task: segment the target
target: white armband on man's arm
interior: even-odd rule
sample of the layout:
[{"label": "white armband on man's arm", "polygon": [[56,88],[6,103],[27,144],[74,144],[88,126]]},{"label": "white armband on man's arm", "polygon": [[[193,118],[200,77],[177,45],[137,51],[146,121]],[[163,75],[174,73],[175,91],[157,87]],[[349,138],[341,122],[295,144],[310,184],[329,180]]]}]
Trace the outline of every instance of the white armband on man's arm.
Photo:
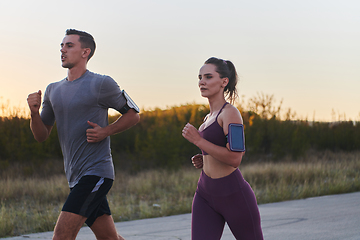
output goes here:
[{"label": "white armband on man's arm", "polygon": [[125,91],[126,90],[122,90],[122,94],[123,94],[126,100],[126,102],[125,106],[120,109],[120,113],[123,114],[128,112],[128,110],[132,109],[136,111],[138,114],[140,111],[139,107],[135,104],[135,103]]}]

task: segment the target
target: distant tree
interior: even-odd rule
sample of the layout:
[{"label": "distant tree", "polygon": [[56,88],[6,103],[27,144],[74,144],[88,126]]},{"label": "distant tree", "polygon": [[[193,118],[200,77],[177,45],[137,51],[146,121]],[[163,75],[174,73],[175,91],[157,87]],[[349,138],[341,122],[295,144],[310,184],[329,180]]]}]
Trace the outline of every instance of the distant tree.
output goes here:
[{"label": "distant tree", "polygon": [[[249,99],[247,107],[243,98],[237,107],[242,115],[245,128],[246,157],[264,154],[276,160],[288,155],[295,159],[303,155],[308,150],[356,151],[360,150],[360,123],[351,121],[338,121],[333,123],[319,122],[313,122],[294,120],[295,114],[289,108],[285,113],[283,121],[280,116],[282,103],[276,104],[274,96],[262,93]],[[150,168],[168,168],[175,169],[183,165],[191,165],[190,157],[202,151],[184,139],[181,134],[182,127],[188,122],[199,128],[204,118],[210,111],[208,105],[200,104],[188,104],[164,109],[158,108],[141,112],[141,120],[136,126],[120,134],[111,136],[111,145],[114,162],[117,168],[129,170],[134,172]],[[26,163],[41,164],[48,159],[61,159],[62,155],[57,134],[56,123],[47,141],[40,143],[36,142],[30,130],[30,117],[23,117],[20,112],[7,109],[3,103],[1,112],[12,113],[0,118],[0,170],[4,170],[11,163]],[[109,116],[109,122],[113,121],[119,116]]]},{"label": "distant tree", "polygon": [[275,100],[273,95],[269,95],[262,93],[257,93],[257,95],[249,99],[248,104],[248,110],[258,115],[262,118],[265,119],[269,119],[274,117],[276,118],[280,118],[281,105],[282,105],[283,100],[281,100],[278,106],[275,106]]}]

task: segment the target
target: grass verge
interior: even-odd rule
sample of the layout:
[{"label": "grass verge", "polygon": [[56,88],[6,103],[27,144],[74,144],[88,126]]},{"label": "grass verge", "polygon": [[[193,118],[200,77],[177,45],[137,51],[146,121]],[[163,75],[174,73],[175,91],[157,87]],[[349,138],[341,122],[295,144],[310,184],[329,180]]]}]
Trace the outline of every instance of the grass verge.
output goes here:
[{"label": "grass verge", "polygon": [[[360,191],[360,152],[342,153],[322,152],[324,153],[308,153],[304,158],[294,162],[290,159],[284,159],[279,163],[267,162],[249,163],[245,162],[240,167],[245,179],[250,183],[256,195],[259,204],[326,195]],[[176,171],[156,170],[145,171],[134,175],[125,172],[117,171],[116,178],[113,187],[108,195],[109,204],[115,221],[125,221],[144,218],[148,218],[187,213],[191,212],[191,205],[200,171],[193,168],[183,168]],[[69,190],[64,175],[56,175],[48,177],[25,178],[7,175],[5,179],[0,179],[0,237],[15,236],[35,232],[52,231],[63,203],[67,196]]]}]

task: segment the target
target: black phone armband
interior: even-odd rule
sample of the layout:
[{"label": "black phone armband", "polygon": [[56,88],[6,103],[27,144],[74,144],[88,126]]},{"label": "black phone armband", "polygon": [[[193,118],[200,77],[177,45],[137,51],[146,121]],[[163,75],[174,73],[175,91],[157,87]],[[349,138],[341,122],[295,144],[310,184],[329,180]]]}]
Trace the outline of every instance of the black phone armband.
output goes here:
[{"label": "black phone armband", "polygon": [[245,142],[244,131],[244,127],[242,124],[230,123],[228,129],[228,133],[227,137],[229,145],[230,150],[233,151],[240,152],[244,152],[245,150]]}]

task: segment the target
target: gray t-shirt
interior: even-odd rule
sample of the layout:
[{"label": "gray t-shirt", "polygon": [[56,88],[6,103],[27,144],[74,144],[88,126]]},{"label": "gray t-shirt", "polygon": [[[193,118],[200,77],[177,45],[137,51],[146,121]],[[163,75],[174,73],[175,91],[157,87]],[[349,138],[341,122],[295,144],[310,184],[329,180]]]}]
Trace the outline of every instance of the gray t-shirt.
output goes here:
[{"label": "gray t-shirt", "polygon": [[114,179],[115,175],[110,146],[110,136],[100,142],[92,143],[87,143],[86,130],[91,127],[86,121],[91,121],[102,127],[108,126],[108,108],[112,108],[118,111],[126,104],[126,100],[117,84],[111,77],[94,73],[87,70],[81,77],[73,81],[68,81],[64,79],[58,82],[49,84],[45,92],[41,114],[41,118],[45,125],[53,126],[56,119],[57,131],[64,159],[64,166],[65,172],[70,188],[75,186],[82,176],[87,175],[94,175],[107,178]]}]

